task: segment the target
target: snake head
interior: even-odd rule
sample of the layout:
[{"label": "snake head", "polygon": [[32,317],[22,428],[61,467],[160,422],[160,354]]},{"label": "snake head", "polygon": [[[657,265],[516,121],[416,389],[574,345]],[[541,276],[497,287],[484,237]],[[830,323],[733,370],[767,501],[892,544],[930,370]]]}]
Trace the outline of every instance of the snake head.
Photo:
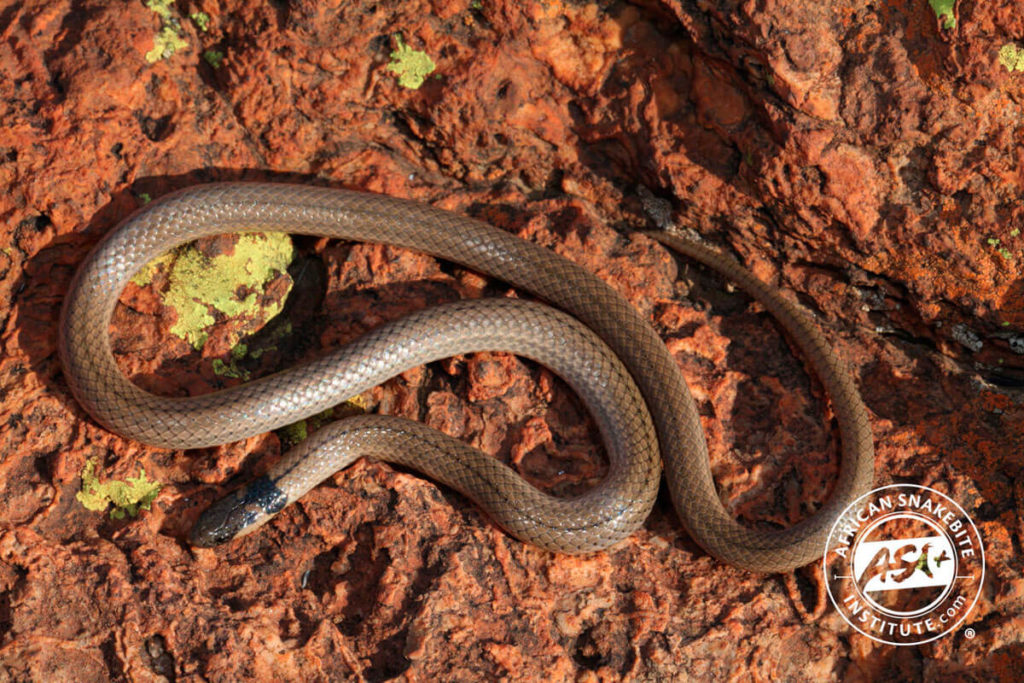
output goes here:
[{"label": "snake head", "polygon": [[213,547],[250,533],[268,521],[289,502],[288,498],[269,477],[264,476],[217,501],[202,513],[190,533],[190,542],[197,547]]}]

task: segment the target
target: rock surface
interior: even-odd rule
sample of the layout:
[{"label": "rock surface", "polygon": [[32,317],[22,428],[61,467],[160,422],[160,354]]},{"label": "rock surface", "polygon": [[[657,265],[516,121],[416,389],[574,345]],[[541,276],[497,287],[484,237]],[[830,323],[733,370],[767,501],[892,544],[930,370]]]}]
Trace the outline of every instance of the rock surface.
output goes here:
[{"label": "rock surface", "polygon": [[[1015,679],[1024,655],[1024,477],[1024,234],[1022,123],[1024,14],[1014,0],[959,4],[940,18],[926,0],[829,4],[803,0],[604,3],[424,2],[132,2],[24,0],[0,11],[0,680],[474,680],[675,680],[680,678]],[[876,481],[928,484],[945,490],[973,516],[987,545],[987,584],[963,631],[918,648],[886,648],[853,631],[824,600],[815,566],[783,576],[755,576],[711,559],[685,536],[665,496],[643,530],[613,550],[578,559],[543,552],[505,536],[466,500],[412,473],[363,462],[337,475],[256,535],[216,551],[191,549],[184,537],[202,506],[280,456],[284,432],[187,454],[148,448],[103,431],[70,398],[55,352],[57,312],[73,270],[100,236],[147,199],[196,183],[237,178],[313,182],[415,198],[480,218],[555,250],[601,275],[651,317],[680,363],[700,406],[721,498],[746,523],[792,524],[827,497],[838,464],[825,399],[768,317],[710,273],[676,260],[633,230],[651,227],[636,193],[641,185],[671,203],[675,220],[732,252],[765,280],[786,290],[813,312],[861,385],[877,439]],[[505,285],[401,249],[296,238],[293,264],[238,295],[284,311],[268,323],[251,309],[212,328],[201,350],[171,333],[178,314],[162,299],[167,277],[128,286],[111,327],[120,363],[141,386],[172,395],[200,394],[310,358],[406,311],[458,297],[508,294]],[[419,419],[508,461],[538,485],[558,493],[578,491],[603,473],[601,450],[577,401],[547,371],[502,354],[481,354],[410,371],[361,397],[363,408]],[[87,510],[75,499],[89,459],[107,479],[146,475],[164,485],[151,510],[120,521]],[[416,90],[402,86],[389,58],[402,45],[427,55],[435,68]],[[216,238],[194,247],[211,257],[235,253],[237,238]]]}]

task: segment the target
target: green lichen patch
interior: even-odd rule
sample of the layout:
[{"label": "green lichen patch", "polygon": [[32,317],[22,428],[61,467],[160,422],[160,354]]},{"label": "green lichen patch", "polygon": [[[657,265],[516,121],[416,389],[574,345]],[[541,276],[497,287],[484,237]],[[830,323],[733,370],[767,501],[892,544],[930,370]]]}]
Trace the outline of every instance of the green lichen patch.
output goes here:
[{"label": "green lichen patch", "polygon": [[[274,317],[282,309],[284,297],[275,297],[272,301],[262,302],[260,295],[264,287],[287,268],[295,254],[290,237],[284,233],[244,233],[239,235],[232,253],[209,257],[192,245],[185,246],[148,264],[132,280],[141,286],[148,284],[159,267],[167,270],[168,285],[162,296],[162,303],[176,313],[176,320],[170,328],[171,333],[187,341],[197,350],[201,350],[208,339],[208,328],[216,323],[218,312],[227,317],[259,317],[264,320]],[[231,345],[239,343],[237,337]]]},{"label": "green lichen patch", "polygon": [[943,28],[948,29],[952,29],[956,28],[957,22],[954,11],[956,0],[929,0],[930,5],[937,17],[943,21]]},{"label": "green lichen patch", "polygon": [[225,53],[217,50],[209,49],[203,52],[203,58],[213,69],[219,69],[222,65]]},{"label": "green lichen patch", "polygon": [[239,342],[230,350],[228,362],[221,359],[215,359],[212,363],[212,371],[219,376],[248,380],[251,376],[251,372],[241,365],[247,359],[257,360],[264,354],[278,349],[277,342],[292,334],[292,323],[286,320],[269,327],[269,334],[264,334],[268,329],[261,330],[259,346]]},{"label": "green lichen patch", "polygon": [[110,514],[112,519],[122,519],[126,516],[137,517],[139,510],[151,510],[151,505],[161,490],[162,485],[158,482],[148,480],[144,470],[140,468],[139,477],[128,477],[126,481],[113,480],[102,482],[95,475],[96,463],[94,459],[89,459],[81,473],[82,483],[81,489],[76,495],[76,499],[86,508],[93,511],[103,511],[113,504]]},{"label": "green lichen patch", "polygon": [[180,22],[172,11],[173,0],[146,0],[145,6],[155,13],[161,19],[161,29],[154,38],[154,46],[145,56],[146,61],[152,64],[162,59],[168,58],[189,45],[180,32],[181,28]]},{"label": "green lichen patch", "polygon": [[290,448],[307,439],[311,431],[315,431],[325,424],[343,418],[366,413],[366,401],[360,396],[356,396],[340,404],[311,417],[292,424],[275,431],[286,448]]},{"label": "green lichen patch", "polygon": [[213,372],[219,376],[249,380],[251,373],[240,365],[240,361],[244,360],[248,352],[248,345],[243,343],[237,343],[231,350],[229,356],[229,363],[225,363],[222,359],[217,359],[213,360],[212,365]]},{"label": "green lichen patch", "polygon": [[411,89],[418,89],[429,75],[435,70],[436,66],[429,56],[424,52],[414,50],[403,42],[401,35],[395,35],[397,49],[390,53],[391,62],[386,69],[397,75],[399,86]]},{"label": "green lichen patch", "polygon": [[998,54],[998,62],[1010,72],[1020,71],[1024,71],[1024,49],[1013,43],[1008,43],[1001,48]]},{"label": "green lichen patch", "polygon": [[213,374],[222,377],[231,377],[235,379],[248,380],[252,373],[242,367],[241,362],[249,355],[256,358],[263,354],[264,349],[259,349],[258,353],[254,350],[252,354],[249,353],[249,345],[240,342],[231,348],[227,363],[219,358],[215,358],[213,362]]},{"label": "green lichen patch", "polygon": [[[999,238],[987,238],[986,242],[989,246],[994,248],[1004,260],[1010,260],[1014,257],[1011,252],[1005,246],[1001,246],[1002,242]],[[1016,236],[1012,231],[1010,236]]]}]

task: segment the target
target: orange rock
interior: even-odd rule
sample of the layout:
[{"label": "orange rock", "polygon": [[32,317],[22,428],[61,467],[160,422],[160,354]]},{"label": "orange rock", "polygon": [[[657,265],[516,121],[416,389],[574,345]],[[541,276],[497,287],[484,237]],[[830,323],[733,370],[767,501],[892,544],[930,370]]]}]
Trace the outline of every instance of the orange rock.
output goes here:
[{"label": "orange rock", "polygon": [[[11,680],[480,680],[645,680],[856,677],[1013,677],[1020,648],[1024,419],[1019,387],[1024,383],[1024,219],[1020,108],[1024,77],[998,64],[999,48],[1024,36],[1024,17],[1016,3],[957,3],[957,29],[943,30],[926,2],[828,3],[800,0],[609,3],[222,1],[167,4],[188,47],[152,65],[145,61],[161,22],[144,3],[24,1],[0,8],[0,663]],[[553,555],[511,540],[462,497],[413,473],[363,461],[319,487],[257,534],[217,551],[191,549],[184,538],[206,503],[281,457],[282,439],[275,433],[189,454],[148,448],[108,433],[74,405],[55,355],[57,315],[74,268],[98,239],[145,200],[199,182],[247,179],[322,183],[419,199],[483,219],[553,249],[604,277],[655,322],[694,389],[723,501],[745,524],[792,525],[827,498],[839,457],[826,402],[768,316],[700,268],[674,259],[632,229],[650,227],[635,193],[638,183],[668,202],[678,221],[732,252],[807,306],[856,377],[875,422],[878,479],[940,484],[980,522],[987,543],[988,586],[969,627],[929,648],[894,652],[854,633],[832,612],[805,624],[782,580],[740,572],[711,559],[689,539],[665,500],[634,538],[587,559]],[[599,441],[575,397],[550,372],[490,353],[407,372],[362,396],[368,409],[418,419],[472,442],[555,493],[579,493],[606,470]],[[463,297],[510,295],[505,285],[407,250],[299,238],[285,313],[246,341],[265,350],[235,363],[255,377],[312,357],[408,311]],[[111,330],[120,364],[141,386],[173,395],[204,393],[242,380],[215,372],[217,343],[200,352],[166,337],[154,284],[125,291]],[[83,464],[92,457],[111,479],[145,474],[165,485],[148,517],[121,521],[88,512],[75,501]],[[438,65],[419,90],[401,89],[386,68],[396,33]],[[184,13],[202,10],[211,18],[205,33]],[[225,53],[219,68],[201,56],[207,49]],[[261,295],[284,299],[280,280]]]}]

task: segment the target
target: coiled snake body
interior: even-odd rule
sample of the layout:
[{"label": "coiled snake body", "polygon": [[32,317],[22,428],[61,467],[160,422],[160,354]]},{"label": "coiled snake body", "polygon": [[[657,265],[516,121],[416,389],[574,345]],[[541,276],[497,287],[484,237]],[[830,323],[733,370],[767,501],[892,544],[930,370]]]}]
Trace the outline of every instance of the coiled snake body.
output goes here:
[{"label": "coiled snake body", "polygon": [[[471,497],[503,527],[524,541],[562,552],[579,553],[604,548],[631,534],[645,519],[656,497],[662,463],[676,510],[690,535],[712,555],[733,565],[761,572],[785,571],[820,558],[830,526],[846,506],[871,486],[873,466],[873,443],[865,409],[857,389],[817,328],[795,307],[732,260],[700,244],[668,235],[651,236],[726,275],[762,303],[781,323],[801,349],[831,398],[842,441],[842,462],[833,494],[819,511],[788,529],[765,531],[743,527],[728,515],[717,496],[697,409],[677,365],[652,327],[625,299],[596,276],[551,251],[476,220],[411,201],[349,191],[282,184],[222,183],[195,187],[166,196],[131,216],[97,245],[75,275],[61,315],[59,351],[73,395],[92,416],[110,430],[148,444],[170,448],[198,448],[242,439],[314,415],[407,369],[438,358],[479,350],[510,351],[537,360],[563,376],[588,406],[602,434],[611,461],[606,479],[579,497],[564,500],[541,493],[505,465],[453,439],[411,421],[375,415],[350,418],[323,429],[288,453],[272,471],[210,507],[193,530],[192,542],[209,546],[249,532],[329,475],[358,457],[371,456],[413,467]],[[279,231],[385,243],[422,251],[505,281],[562,309],[516,300],[460,301],[386,325],[314,362],[218,392],[191,398],[157,397],[133,385],[118,369],[110,347],[109,322],[122,288],[143,265],[173,247],[199,237],[241,231]]]}]

